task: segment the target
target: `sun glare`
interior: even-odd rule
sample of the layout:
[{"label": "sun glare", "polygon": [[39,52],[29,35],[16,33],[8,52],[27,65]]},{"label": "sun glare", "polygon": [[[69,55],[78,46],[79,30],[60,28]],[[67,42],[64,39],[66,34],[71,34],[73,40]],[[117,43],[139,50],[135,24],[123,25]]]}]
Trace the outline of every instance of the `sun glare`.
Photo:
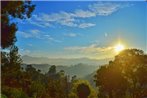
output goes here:
[{"label": "sun glare", "polygon": [[124,45],[120,44],[117,44],[114,48],[115,52],[119,53],[120,51],[124,50]]}]

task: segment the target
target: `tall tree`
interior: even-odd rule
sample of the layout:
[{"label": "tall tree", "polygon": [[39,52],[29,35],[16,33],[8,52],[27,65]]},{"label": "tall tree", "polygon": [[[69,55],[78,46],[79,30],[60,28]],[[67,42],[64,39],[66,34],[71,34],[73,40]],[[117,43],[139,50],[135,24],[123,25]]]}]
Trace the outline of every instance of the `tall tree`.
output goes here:
[{"label": "tall tree", "polygon": [[7,48],[13,45],[14,45],[15,41],[16,43],[16,38],[15,34],[17,30],[17,27],[16,22],[13,21],[13,19],[17,18],[21,19],[30,18],[31,16],[31,14],[35,7],[35,5],[32,5],[30,1],[1,1],[1,27],[2,25],[1,30],[1,47],[3,48]]},{"label": "tall tree", "polygon": [[[16,46],[12,46],[10,49],[10,52],[9,53],[5,52],[2,52],[2,67],[1,65],[2,70],[0,71],[2,71],[1,75],[2,77],[1,82],[2,86],[1,84],[2,88],[2,93],[6,95],[7,97],[11,98],[12,95],[16,93],[17,96],[17,93],[23,94],[23,90],[22,92],[15,88],[20,88],[21,86],[21,80],[22,82],[21,77],[22,73],[21,72],[21,66],[20,66],[22,63],[22,61],[19,54],[18,53],[18,48]],[[14,97],[17,98],[19,97]],[[13,96],[12,98],[14,98]]]},{"label": "tall tree", "polygon": [[147,57],[142,50],[134,49],[127,49],[123,51],[115,57],[114,61],[111,61],[108,65],[100,67],[97,71],[96,78],[96,83],[99,88],[100,93],[101,91],[100,95],[108,95],[109,97],[110,98],[114,98],[116,97],[123,98],[126,96],[122,96],[127,92],[129,95],[130,93],[131,98],[140,98],[144,97],[146,92],[147,92],[147,81],[146,83],[147,77],[144,75],[147,74]]},{"label": "tall tree", "polygon": [[118,55],[116,56],[114,62],[117,62],[121,68],[122,72],[123,73],[125,78],[127,79],[130,85],[129,87],[130,89],[131,96],[134,98],[143,98],[140,96],[144,96],[145,95],[141,92],[147,91],[147,81],[146,83],[147,78],[146,76],[144,77],[145,74],[147,74],[146,72],[147,68],[147,56],[142,50],[136,49],[127,49],[123,51]]}]

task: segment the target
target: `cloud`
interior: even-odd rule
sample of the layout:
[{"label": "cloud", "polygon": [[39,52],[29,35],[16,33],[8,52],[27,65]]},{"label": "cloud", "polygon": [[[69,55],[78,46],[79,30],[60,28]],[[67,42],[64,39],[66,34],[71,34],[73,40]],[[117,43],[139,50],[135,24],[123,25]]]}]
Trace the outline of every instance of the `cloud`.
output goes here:
[{"label": "cloud", "polygon": [[119,3],[104,3],[100,2],[102,3],[97,3],[90,5],[89,4],[89,9],[92,11],[96,14],[102,16],[106,16],[110,15],[115,12],[121,8],[121,4]]},{"label": "cloud", "polygon": [[38,15],[33,15],[32,20],[40,21],[42,23],[46,23],[46,26],[51,26],[51,24],[58,23],[58,24],[72,27],[76,26],[76,24],[74,22],[75,20],[73,16],[75,15],[73,13],[69,13],[62,11],[58,13],[46,14],[47,13],[42,13]]},{"label": "cloud", "polygon": [[79,28],[86,28],[95,26],[97,24],[89,23],[81,23],[79,26]]},{"label": "cloud", "polygon": [[84,18],[95,17],[96,15],[97,14],[91,11],[87,10],[77,9],[79,10],[76,10],[74,14],[76,18],[77,17],[80,18]]},{"label": "cloud", "polygon": [[40,31],[36,29],[32,30],[31,30],[27,32],[19,31],[18,30],[18,35],[19,33],[22,37],[27,38],[40,38]]},{"label": "cloud", "polygon": [[108,35],[108,33],[105,33],[104,36],[107,37]]},{"label": "cloud", "polygon": [[30,38],[32,35],[22,31],[18,31],[18,34],[25,38]]},{"label": "cloud", "polygon": [[71,37],[75,37],[79,35],[75,33],[67,33],[63,35],[66,35],[64,36]]},{"label": "cloud", "polygon": [[37,39],[50,41],[57,42],[62,42],[62,41],[54,39],[51,35],[47,34],[46,34],[43,32],[39,30],[35,29],[31,30],[27,31],[29,32],[19,31],[18,30],[18,34],[22,36],[20,37],[29,38],[36,38]]},{"label": "cloud", "polygon": [[[32,18],[30,19],[28,19],[27,22],[35,26],[42,27],[40,28],[45,28],[47,26],[43,24],[47,22],[42,22],[42,20],[40,21],[35,20]],[[33,16],[32,15],[32,17],[33,17]]]},{"label": "cloud", "polygon": [[92,44],[88,46],[78,46],[70,47],[66,47],[63,49],[70,51],[78,51],[84,53],[88,53],[86,54],[90,53],[94,53],[97,54],[95,53],[105,52],[112,51],[114,48],[110,46],[106,47],[99,47],[99,46],[95,44]]},{"label": "cloud", "polygon": [[35,35],[37,35],[41,32],[39,30],[35,29],[29,31],[31,32],[31,33]]},{"label": "cloud", "polygon": [[34,45],[30,43],[31,44],[26,44],[31,47]]},{"label": "cloud", "polygon": [[106,16],[110,15],[119,10],[123,8],[132,6],[133,4],[128,3],[110,2],[96,2],[98,3],[94,3],[86,6],[88,7],[85,9],[76,9],[71,12],[62,11],[54,13],[41,13],[33,15],[32,15],[31,19],[28,19],[28,23],[29,23],[36,26],[44,28],[49,27],[51,27],[55,25],[58,26],[57,24],[61,25],[62,26],[74,27],[81,28],[86,28],[91,27],[97,25],[93,23],[89,23],[85,22],[84,23],[81,21],[86,21],[86,19],[91,18],[98,16]]},{"label": "cloud", "polygon": [[22,55],[27,55],[31,53],[31,51],[27,49],[20,49],[21,56]]},{"label": "cloud", "polygon": [[52,36],[47,34],[42,36],[43,39],[51,41],[61,43],[59,42],[63,42],[62,41],[54,39],[55,38],[51,37]]}]

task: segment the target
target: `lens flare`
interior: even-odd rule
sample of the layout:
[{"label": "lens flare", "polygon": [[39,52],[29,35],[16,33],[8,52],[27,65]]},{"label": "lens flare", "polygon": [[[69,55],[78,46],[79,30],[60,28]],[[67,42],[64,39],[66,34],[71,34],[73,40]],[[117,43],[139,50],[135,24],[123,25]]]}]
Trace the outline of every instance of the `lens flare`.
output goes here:
[{"label": "lens flare", "polygon": [[120,44],[117,44],[114,48],[115,52],[119,53],[120,52],[123,50],[124,50],[124,45]]}]

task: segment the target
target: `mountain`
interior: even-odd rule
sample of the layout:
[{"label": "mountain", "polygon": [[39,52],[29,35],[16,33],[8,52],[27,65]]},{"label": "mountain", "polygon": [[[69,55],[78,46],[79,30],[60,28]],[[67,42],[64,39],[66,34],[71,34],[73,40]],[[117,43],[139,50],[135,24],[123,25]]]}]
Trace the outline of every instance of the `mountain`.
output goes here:
[{"label": "mountain", "polygon": [[38,57],[32,57],[27,55],[23,55],[25,56],[22,56],[22,59],[24,64],[21,66],[25,68],[28,64],[30,64],[37,69],[40,69],[42,73],[47,73],[51,65],[56,65],[57,72],[61,71],[59,70],[64,70],[66,74],[72,76],[76,75],[78,78],[82,78],[87,76],[88,77],[92,77],[87,75],[92,74],[90,73],[94,72],[98,69],[99,65],[103,65],[108,63],[111,59],[112,60],[111,58],[105,59],[96,60],[98,59],[81,58],[66,59],[60,58],[54,58]]},{"label": "mountain", "polygon": [[99,66],[89,65],[81,63],[78,64],[70,66],[57,66],[57,70],[59,71],[60,70],[64,70],[66,74],[71,75],[69,76],[73,76],[76,75],[78,79],[79,78],[80,78],[84,77],[93,72],[97,70],[95,69],[98,69]]},{"label": "mountain", "polygon": [[[59,70],[63,70],[66,72],[64,73],[71,76],[71,77],[75,75],[78,77],[76,78],[82,78],[86,76],[92,72],[94,72],[97,68],[98,70],[98,66],[90,65],[80,63],[75,65],[69,66],[59,66],[61,65],[57,66],[56,67],[57,72],[61,71]],[[41,70],[42,73],[47,73],[48,72],[50,67],[52,66],[48,64],[31,64],[32,66],[38,70],[38,69]],[[22,67],[25,68],[27,68],[25,67],[29,64],[23,64]]]},{"label": "mountain", "polygon": [[82,63],[90,65],[100,65],[108,63],[111,59],[112,61],[112,58],[102,59],[97,60],[97,59],[82,58],[72,58],[68,59],[62,58],[53,58],[39,57],[32,57],[27,55],[23,55],[25,56],[22,56],[23,63],[28,64],[43,64],[58,65],[64,65],[68,66],[69,65],[73,65],[77,64]]},{"label": "mountain", "polygon": [[95,80],[94,76],[96,75],[96,70],[87,75],[82,78],[83,79],[89,81],[90,84],[95,88],[96,88],[96,85],[94,81]]}]

